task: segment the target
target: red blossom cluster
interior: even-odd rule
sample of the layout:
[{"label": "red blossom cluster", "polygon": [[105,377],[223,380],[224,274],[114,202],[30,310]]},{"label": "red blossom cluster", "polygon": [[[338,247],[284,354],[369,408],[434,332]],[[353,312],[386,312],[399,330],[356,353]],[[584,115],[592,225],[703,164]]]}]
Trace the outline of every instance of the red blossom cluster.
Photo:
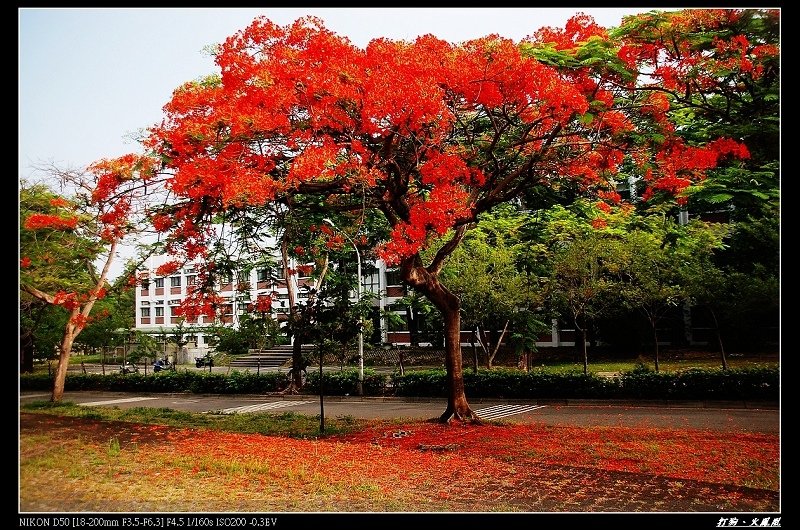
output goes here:
[{"label": "red blossom cluster", "polygon": [[273,302],[271,295],[259,294],[256,299],[253,309],[258,312],[263,313],[268,313],[271,311]]},{"label": "red blossom cluster", "polygon": [[297,270],[300,276],[306,277],[310,275],[314,268],[314,266],[309,264],[298,265]]},{"label": "red blossom cluster", "polygon": [[23,226],[26,229],[31,230],[50,229],[67,231],[76,229],[79,219],[75,216],[64,217],[57,215],[34,213],[27,217]]},{"label": "red blossom cluster", "polygon": [[189,322],[195,322],[199,316],[214,317],[217,311],[225,302],[222,297],[215,293],[209,292],[198,287],[191,287],[187,289],[187,294],[179,306],[175,307],[176,315],[185,317]]},{"label": "red blossom cluster", "polygon": [[170,260],[161,265],[157,268],[155,272],[156,276],[167,276],[171,275],[175,273],[180,269],[181,265],[179,261],[174,260]]},{"label": "red blossom cluster", "polygon": [[[704,147],[687,146],[677,139],[668,115],[686,83],[718,83],[720,69],[735,66],[742,75],[752,75],[778,51],[735,36],[720,37],[710,49],[696,49],[685,31],[727,25],[738,16],[729,9],[674,15],[664,23],[653,14],[653,26],[674,39],[639,38],[633,34],[612,40],[607,31],[583,13],[569,20],[564,29],[544,28],[520,43],[493,34],[454,45],[429,34],[410,42],[375,39],[362,49],[327,29],[319,18],[307,17],[282,27],[262,17],[226,40],[214,57],[222,74],[182,85],[166,106],[163,124],[152,129],[144,144],[164,161],[169,174],[168,189],[181,200],[179,208],[152,218],[157,230],[170,233],[168,249],[190,259],[204,253],[208,234],[202,226],[215,213],[233,207],[260,206],[293,194],[311,194],[340,212],[354,207],[348,198],[357,191],[363,205],[383,211],[391,226],[391,239],[379,245],[378,255],[391,264],[420,252],[433,238],[476,219],[478,214],[534,185],[578,184],[582,190],[606,189],[628,156],[646,175],[651,189],[678,194],[726,156],[746,157],[746,148],[724,139]],[[576,58],[574,66],[562,68],[537,59],[531,49],[549,49]],[[609,61],[620,58],[616,65],[580,60],[586,42],[610,51]],[[347,241],[325,225],[318,227],[329,250],[340,250]],[[126,178],[130,171],[108,163],[106,179],[113,183]],[[604,192],[597,207],[604,211],[621,200],[614,192]],[[635,95],[638,74],[647,71],[647,90]],[[141,164],[139,172],[152,169],[143,161],[126,160],[127,165]],[[310,250],[297,246],[295,254],[302,257]]]},{"label": "red blossom cluster", "polygon": [[77,299],[77,293],[73,292],[68,293],[64,291],[59,291],[54,295],[53,304],[56,305],[61,305],[69,311],[71,311],[80,305]]},{"label": "red blossom cluster", "polygon": [[591,222],[592,227],[597,230],[601,230],[607,227],[608,225],[608,221],[602,218],[598,217],[594,218]]},{"label": "red blossom cluster", "polygon": [[[713,40],[712,46],[699,46],[688,36],[697,32],[712,31],[722,27],[732,27],[741,16],[741,11],[732,9],[689,9],[669,14],[666,23],[659,22],[657,13],[637,15],[640,28],[658,28],[659,39],[642,39],[635,35],[626,41],[620,50],[620,56],[627,65],[639,67],[639,71],[650,71],[649,76],[653,85],[659,84],[668,90],[682,93],[691,88],[714,90],[733,79],[757,79],[762,76],[767,62],[779,56],[779,49],[773,45],[751,43],[745,35],[720,32]],[[778,10],[767,10],[765,16],[778,17]]]},{"label": "red blossom cluster", "polygon": [[150,157],[133,154],[128,154],[114,159],[102,159],[90,165],[88,171],[96,176],[96,184],[92,193],[92,198],[95,203],[101,203],[109,201],[114,202],[114,196],[120,194],[122,185],[127,182],[134,181],[147,181],[153,178],[156,168],[156,160]]}]

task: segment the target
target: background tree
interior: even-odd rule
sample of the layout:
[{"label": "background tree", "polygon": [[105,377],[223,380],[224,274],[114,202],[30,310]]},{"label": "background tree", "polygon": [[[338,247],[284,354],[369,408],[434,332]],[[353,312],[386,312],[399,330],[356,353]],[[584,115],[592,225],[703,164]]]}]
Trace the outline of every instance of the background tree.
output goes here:
[{"label": "background tree", "polygon": [[135,292],[128,283],[128,275],[123,273],[109,287],[106,296],[95,304],[94,310],[95,318],[90,320],[74,343],[85,349],[104,352],[108,347],[114,347],[122,345],[129,331],[135,328]]},{"label": "background tree", "polygon": [[[707,172],[707,177],[684,190],[683,207],[689,217],[731,223],[732,230],[725,249],[717,250],[703,280],[695,283],[695,297],[711,312],[718,332],[721,327],[738,347],[757,348],[766,343],[764,331],[779,327],[780,114],[780,12],[776,9],[712,9],[671,12],[651,12],[628,18],[611,34],[624,43],[620,53],[628,61],[635,62],[654,80],[651,99],[659,100],[676,125],[676,134],[690,142],[703,142],[719,136],[740,140],[747,148],[747,156],[734,163],[723,163]],[[724,360],[721,335],[717,332],[717,341]],[[657,201],[658,192],[644,196]]]},{"label": "background tree", "polygon": [[[282,28],[262,17],[221,44],[215,57],[221,73],[180,87],[165,107],[166,117],[144,141],[172,176],[168,185],[176,198],[171,225],[164,228],[192,245],[183,248],[189,259],[201,253],[205,227],[221,212],[305,197],[305,207],[327,211],[380,212],[391,232],[379,255],[390,264],[398,264],[405,282],[424,295],[439,309],[445,323],[445,361],[448,377],[448,404],[441,420],[475,418],[464,393],[460,346],[460,300],[439,281],[442,267],[479,214],[523,195],[547,198],[551,190],[568,189],[579,195],[612,190],[622,161],[646,173],[649,186],[677,193],[700,177],[723,156],[743,154],[738,144],[731,140],[712,141],[706,146],[694,145],[679,137],[650,85],[636,97],[643,80],[636,81],[638,62],[650,59],[644,51],[631,55],[588,17],[579,15],[569,21],[564,30],[545,28],[520,44],[494,35],[454,45],[429,35],[411,42],[376,39],[363,50],[326,29],[320,20],[306,17]],[[420,254],[435,237],[451,236],[429,261]]]},{"label": "background tree", "polygon": [[474,341],[481,345],[487,369],[491,369],[502,342],[514,332],[513,324],[521,324],[520,312],[535,310],[542,307],[543,292],[537,284],[529,282],[530,278],[519,270],[521,248],[525,245],[520,239],[520,229],[528,219],[511,207],[503,208],[498,207],[496,211],[482,215],[475,229],[468,232],[462,243],[449,258],[442,272],[442,282],[461,299],[461,310],[463,326],[471,330],[473,339],[473,369],[477,371],[477,352]]},{"label": "background tree", "polygon": [[151,335],[137,330],[133,330],[132,341],[134,345],[133,349],[129,352],[128,356],[132,363],[136,363],[144,361],[144,370],[147,374],[147,364],[150,359],[154,359],[162,353],[163,346]]},{"label": "background tree", "polygon": [[[25,227],[26,220],[31,216],[48,219],[59,217],[70,203],[44,184],[36,184],[22,181],[19,193],[20,233],[20,278],[35,275],[35,281],[45,290],[51,291],[60,288],[71,290],[86,283],[89,279],[85,264],[97,258],[98,249],[89,238],[84,238],[73,230],[50,230],[46,231],[30,230]],[[58,346],[68,317],[61,308],[55,308],[47,301],[21,290],[20,297],[20,358],[21,371],[32,371],[34,355],[44,358],[57,357]],[[35,261],[45,265],[34,271],[30,271]]]},{"label": "background tree", "polygon": [[434,347],[441,348],[444,342],[443,327],[441,315],[437,308],[424,296],[412,289],[394,304],[397,309],[406,311],[402,321],[408,328],[411,347],[419,347],[421,343],[428,342]]},{"label": "background tree", "polygon": [[63,308],[68,315],[59,346],[59,358],[51,399],[54,403],[62,399],[69,358],[74,341],[88,323],[95,303],[104,297],[109,286],[107,278],[118,247],[123,238],[136,231],[139,217],[145,212],[147,190],[146,185],[154,176],[152,158],[129,155],[115,160],[102,160],[92,165],[84,172],[53,170],[70,191],[69,199],[59,196],[47,198],[50,210],[21,210],[20,260],[20,290],[39,301]]},{"label": "background tree", "polygon": [[618,285],[613,274],[615,266],[620,260],[620,254],[624,251],[621,240],[604,231],[599,231],[586,224],[584,229],[578,228],[574,239],[563,245],[556,248],[552,257],[552,269],[548,291],[553,302],[569,319],[574,325],[577,333],[576,344],[581,350],[584,374],[588,374],[588,331],[595,320],[614,310],[615,305],[618,301]]},{"label": "background tree", "polygon": [[22,294],[20,300],[20,372],[32,372],[34,367],[34,361],[58,359],[58,346],[63,336],[63,329],[66,324],[67,316],[62,309],[42,302],[32,297]]},{"label": "background tree", "polygon": [[624,231],[623,247],[624,253],[614,254],[622,259],[613,263],[612,268],[618,279],[619,294],[627,305],[641,312],[649,323],[654,345],[655,369],[659,371],[659,343],[658,326],[662,319],[681,302],[690,300],[692,289],[687,278],[695,276],[705,267],[715,249],[721,249],[728,226],[695,221],[683,226],[670,217],[653,215],[646,218],[639,216],[633,218],[634,225]]}]

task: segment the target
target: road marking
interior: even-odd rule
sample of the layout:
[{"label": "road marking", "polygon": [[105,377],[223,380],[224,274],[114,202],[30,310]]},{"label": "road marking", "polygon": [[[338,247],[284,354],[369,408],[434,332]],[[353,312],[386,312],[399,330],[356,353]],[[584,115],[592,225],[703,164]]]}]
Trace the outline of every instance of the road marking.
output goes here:
[{"label": "road marking", "polygon": [[473,411],[482,419],[487,420],[496,419],[519,414],[546,407],[543,405],[539,406],[535,405],[497,405]]},{"label": "road marking", "polygon": [[134,397],[132,398],[127,398],[111,400],[80,403],[79,402],[78,406],[91,406],[110,405],[114,404],[135,402],[148,400],[159,399],[158,397]]},{"label": "road marking", "polygon": [[42,393],[44,394],[36,394],[20,395],[20,399],[24,399],[49,396],[52,394],[46,394]]},{"label": "road marking", "polygon": [[206,411],[209,412],[213,412],[227,414],[257,412],[266,410],[270,410],[305,404],[314,403],[314,401],[281,401],[277,402],[271,402],[230,408],[214,411]]}]

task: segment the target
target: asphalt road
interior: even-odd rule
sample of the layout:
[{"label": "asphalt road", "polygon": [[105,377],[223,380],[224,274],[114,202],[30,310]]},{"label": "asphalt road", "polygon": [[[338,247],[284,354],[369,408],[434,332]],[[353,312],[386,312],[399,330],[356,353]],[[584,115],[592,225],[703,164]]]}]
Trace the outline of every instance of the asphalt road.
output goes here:
[{"label": "asphalt road", "polygon": [[[777,404],[734,402],[684,402],[680,403],[570,400],[483,400],[471,399],[470,404],[479,417],[514,422],[539,422],[551,425],[690,428],[723,431],[744,431],[776,434],[780,432],[780,411]],[[162,407],[191,412],[239,413],[258,412],[293,412],[317,416],[320,412],[320,397],[313,395],[289,396],[166,394],[77,391],[65,393],[63,400],[85,406],[101,406],[125,408],[138,407]],[[415,399],[324,396],[323,403],[325,417],[349,416],[371,419],[404,418],[422,420],[436,418],[446,409],[446,399]],[[49,392],[21,392],[20,404],[49,399]]]}]

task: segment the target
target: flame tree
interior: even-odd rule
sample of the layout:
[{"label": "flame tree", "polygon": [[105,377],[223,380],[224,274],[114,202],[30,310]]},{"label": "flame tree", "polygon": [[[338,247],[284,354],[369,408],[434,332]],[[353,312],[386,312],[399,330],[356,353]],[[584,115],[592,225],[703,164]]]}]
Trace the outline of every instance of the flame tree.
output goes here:
[{"label": "flame tree", "polygon": [[[381,214],[391,234],[376,250],[381,259],[400,268],[403,279],[437,307],[444,318],[448,403],[441,421],[476,419],[464,393],[460,339],[460,300],[439,281],[443,265],[481,213],[521,197],[547,208],[555,195],[596,196],[609,207],[620,200],[614,188],[621,175],[640,174],[648,189],[676,195],[724,159],[747,156],[746,147],[727,137],[692,143],[682,138],[673,118],[684,105],[676,95],[693,80],[690,64],[748,52],[734,46],[737,36],[723,30],[739,11],[690,10],[667,17],[665,24],[713,28],[721,45],[709,51],[674,32],[678,41],[645,36],[636,27],[616,38],[582,13],[572,18],[563,29],[544,28],[518,43],[496,35],[454,44],[427,34],[412,41],[373,40],[363,49],[325,28],[320,19],[304,18],[282,27],[262,17],[218,46],[215,57],[220,73],[180,86],[164,108],[165,116],[143,142],[170,176],[166,186],[176,199],[156,224],[169,235],[182,259],[203,259],[210,224],[226,212],[285,202],[312,211],[362,214],[366,209]],[[447,239],[428,260],[422,257],[431,240]],[[749,54],[750,61],[758,64],[759,54]]]},{"label": "flame tree", "polygon": [[[109,287],[108,275],[122,240],[143,227],[149,184],[155,175],[152,158],[126,155],[117,159],[97,161],[84,172],[50,168],[51,176],[58,177],[68,192],[63,196],[52,193],[39,193],[46,201],[27,201],[33,207],[21,209],[20,258],[20,291],[40,303],[62,308],[67,312],[67,318],[58,348],[58,362],[50,401],[57,402],[62,400],[69,359],[75,339],[93,318],[92,311],[97,301],[105,296]],[[20,192],[22,196],[42,187],[23,184]]]}]

